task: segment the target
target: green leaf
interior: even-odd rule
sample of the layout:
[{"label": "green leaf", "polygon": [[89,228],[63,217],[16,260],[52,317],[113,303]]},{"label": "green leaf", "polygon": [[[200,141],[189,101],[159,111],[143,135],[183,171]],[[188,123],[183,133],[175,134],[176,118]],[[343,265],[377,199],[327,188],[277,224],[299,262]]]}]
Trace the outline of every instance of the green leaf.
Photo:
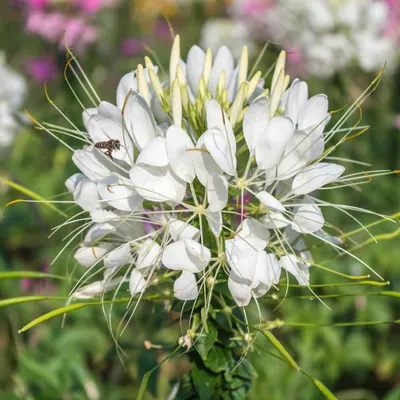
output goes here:
[{"label": "green leaf", "polygon": [[225,352],[223,348],[219,347],[214,347],[212,351],[209,353],[207,357],[204,361],[205,366],[212,371],[216,373],[222,372],[227,366],[227,360]]},{"label": "green leaf", "polygon": [[3,307],[11,305],[24,303],[41,301],[46,300],[50,297],[47,296],[22,296],[24,297],[19,297],[6,299],[0,300],[0,307]]},{"label": "green leaf", "polygon": [[[18,331],[18,333],[22,333],[43,322],[55,317],[84,307],[90,304],[91,303],[78,303],[80,304],[75,304],[59,308],[43,315],[37,318],[26,325]],[[96,304],[98,303],[93,303]]]},{"label": "green leaf", "polygon": [[235,371],[235,375],[239,376],[243,378],[251,380],[257,378],[258,374],[253,366],[250,361],[246,358],[242,360],[242,361],[238,368]]},{"label": "green leaf", "polygon": [[198,352],[203,360],[206,360],[209,352],[214,345],[214,344],[218,337],[218,332],[216,328],[212,325],[210,323],[208,327],[209,331],[209,332],[200,336],[198,340],[196,345]]},{"label": "green leaf", "polygon": [[338,400],[336,396],[320,381],[317,379],[313,378],[312,380],[316,388],[323,394],[326,399],[331,400]]},{"label": "green leaf", "polygon": [[180,350],[180,346],[177,346],[173,352],[165,358],[156,366],[152,369],[144,374],[142,379],[136,399],[137,400],[142,400],[147,390],[147,387],[151,376],[154,371],[158,369],[162,364],[171,358]]},{"label": "green leaf", "polygon": [[192,369],[191,374],[195,388],[199,397],[199,399],[204,400],[208,400],[212,398],[214,393],[214,390],[220,379],[220,375],[215,374],[210,371],[208,371],[204,368],[200,368],[195,364]]},{"label": "green leaf", "polygon": [[[44,204],[46,206],[66,218],[69,218],[67,217],[69,216],[59,209],[52,203],[40,195],[25,187],[16,183],[5,178],[0,176],[0,182],[1,182],[20,192],[33,199]],[[6,205],[6,207],[13,204],[20,202],[24,202],[24,200],[23,199],[19,199],[11,202]]]},{"label": "green leaf", "polygon": [[47,278],[61,280],[68,280],[68,278],[67,277],[58,275],[32,271],[12,271],[10,272],[1,272],[0,275],[0,280],[9,279],[22,279],[20,278],[38,279]]},{"label": "green leaf", "polygon": [[262,331],[263,334],[276,349],[283,357],[291,367],[299,371],[301,369],[300,368],[285,348],[275,336],[269,331]]}]

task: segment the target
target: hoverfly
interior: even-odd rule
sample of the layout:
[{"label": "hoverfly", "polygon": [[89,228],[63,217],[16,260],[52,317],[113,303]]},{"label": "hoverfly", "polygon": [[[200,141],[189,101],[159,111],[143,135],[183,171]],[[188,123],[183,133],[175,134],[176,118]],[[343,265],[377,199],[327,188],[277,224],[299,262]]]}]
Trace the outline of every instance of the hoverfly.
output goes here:
[{"label": "hoverfly", "polygon": [[101,149],[105,149],[107,150],[104,154],[110,157],[111,160],[113,160],[112,156],[112,152],[116,150],[120,150],[121,146],[120,141],[111,139],[112,140],[97,142],[94,145],[95,148]]}]

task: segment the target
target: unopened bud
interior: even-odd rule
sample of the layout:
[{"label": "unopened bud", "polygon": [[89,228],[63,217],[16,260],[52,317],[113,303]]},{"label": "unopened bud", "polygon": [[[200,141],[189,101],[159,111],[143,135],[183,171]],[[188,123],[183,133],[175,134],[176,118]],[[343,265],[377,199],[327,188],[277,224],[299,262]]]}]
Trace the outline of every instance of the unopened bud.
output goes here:
[{"label": "unopened bud", "polygon": [[208,88],[209,79],[211,74],[212,66],[212,52],[210,48],[208,48],[206,52],[205,59],[204,58],[203,73],[202,73],[204,80],[206,88],[207,86]]},{"label": "unopened bud", "polygon": [[273,91],[276,84],[279,76],[281,72],[281,70],[285,68],[286,62],[286,52],[283,50],[282,50],[279,55],[277,61],[274,72],[271,84],[271,92]]},{"label": "unopened bud", "polygon": [[178,78],[177,78],[172,82],[171,93],[171,104],[172,114],[173,120],[175,125],[181,126],[182,122],[182,102],[181,97],[180,86]]},{"label": "unopened bud", "polygon": [[164,99],[163,89],[159,78],[154,70],[154,69],[151,68],[148,70],[151,83],[154,91],[157,97],[162,104]]},{"label": "unopened bud", "polygon": [[137,68],[137,72],[138,90],[141,95],[146,101],[149,106],[150,106],[151,102],[151,100],[149,88],[147,82],[145,78],[143,66],[140,63]]},{"label": "unopened bud", "polygon": [[248,47],[244,45],[241,55],[239,63],[238,83],[239,88],[241,84],[247,80],[248,66]]},{"label": "unopened bud", "polygon": [[172,82],[175,80],[177,73],[177,68],[180,62],[180,39],[179,35],[176,35],[172,46],[170,58],[170,82]]}]

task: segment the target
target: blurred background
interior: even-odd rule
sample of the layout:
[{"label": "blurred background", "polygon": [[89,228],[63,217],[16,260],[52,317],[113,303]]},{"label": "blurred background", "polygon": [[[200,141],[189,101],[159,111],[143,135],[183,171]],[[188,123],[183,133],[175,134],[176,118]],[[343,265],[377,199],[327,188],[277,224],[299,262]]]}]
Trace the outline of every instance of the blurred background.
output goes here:
[{"label": "blurred background", "polygon": [[[334,156],[356,159],[377,169],[400,169],[400,68],[400,0],[394,0],[192,0],[0,0],[0,271],[26,271],[47,272],[75,278],[83,274],[73,257],[75,243],[66,249],[52,266],[52,261],[66,243],[60,240],[72,230],[64,230],[48,239],[52,229],[65,219],[51,209],[39,204],[16,204],[3,209],[8,202],[25,196],[17,191],[19,184],[50,200],[67,191],[63,181],[75,171],[69,150],[45,132],[35,129],[23,110],[27,109],[38,120],[62,125],[65,121],[49,101],[53,102],[81,128],[81,109],[64,78],[66,58],[65,41],[69,44],[103,100],[115,102],[115,92],[119,79],[149,55],[161,65],[167,66],[173,31],[180,34],[184,54],[196,43],[215,52],[221,44],[227,44],[238,58],[243,45],[248,45],[253,63],[269,41],[259,68],[266,72],[281,48],[287,49],[290,75],[307,79],[311,94],[327,93],[332,111],[353,103],[385,65],[383,78],[378,88],[363,105],[363,125],[371,125],[369,131],[341,146]],[[33,319],[65,303],[61,300],[0,307],[0,399],[134,399],[143,374],[167,355],[180,335],[177,313],[167,313],[165,304],[143,304],[122,338],[121,345],[128,357],[121,363],[100,307],[85,308],[70,314],[62,330],[60,319],[55,318],[21,335],[17,330]],[[284,328],[277,333],[304,369],[328,385],[341,400],[400,400],[400,331],[397,324],[364,327]],[[266,306],[263,318],[328,324],[343,321],[392,321],[400,318],[397,300],[367,294],[375,288],[345,288],[334,290],[340,297],[329,300],[331,311],[316,301],[286,301],[276,312]],[[248,398],[279,400],[320,399],[321,395],[303,375],[293,373],[287,365],[265,354],[254,351],[247,355],[259,373]],[[396,175],[375,178],[359,192],[349,188],[324,194],[325,198],[337,203],[354,205],[390,215],[399,211],[400,186]],[[400,291],[400,245],[395,224],[381,223],[372,232],[381,237],[380,243],[361,248],[356,254],[391,282],[390,289]],[[0,280],[0,298],[34,295],[67,296],[72,286],[67,280],[25,279]],[[167,399],[173,383],[187,371],[189,363],[183,358],[164,364],[151,378],[147,399]],[[331,268],[350,274],[366,274],[359,264],[349,257],[326,258],[322,248],[315,248],[312,256]],[[342,214],[335,214],[336,225],[346,232],[358,228],[353,220]],[[313,283],[334,283],[336,278],[319,270],[312,273]],[[73,138],[65,137],[66,143],[79,148]],[[360,244],[369,239],[361,234],[356,240]],[[155,344],[156,348],[146,349],[145,340]],[[366,224],[374,220],[361,215],[360,220]],[[44,87],[46,81],[50,99],[46,98]],[[116,308],[116,320],[124,312]],[[333,293],[323,289],[317,293]]]}]

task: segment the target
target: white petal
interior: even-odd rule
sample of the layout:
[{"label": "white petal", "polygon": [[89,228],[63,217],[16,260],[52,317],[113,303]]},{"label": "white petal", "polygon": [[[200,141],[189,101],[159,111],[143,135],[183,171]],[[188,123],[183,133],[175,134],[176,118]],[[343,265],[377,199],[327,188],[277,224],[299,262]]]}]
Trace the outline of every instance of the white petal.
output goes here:
[{"label": "white petal", "polygon": [[97,111],[98,109],[98,114],[102,116],[103,117],[111,119],[119,123],[121,122],[122,115],[121,113],[121,109],[118,107],[106,101],[102,101],[99,105]]},{"label": "white petal", "polygon": [[85,286],[80,288],[73,293],[72,296],[75,299],[89,299],[100,296],[109,291],[115,288],[120,285],[121,278],[116,278],[109,280],[97,281]]},{"label": "white petal", "polygon": [[243,283],[239,280],[233,275],[228,279],[228,287],[233,298],[234,299],[238,306],[243,307],[247,306],[250,302],[251,298],[251,290],[250,286]]},{"label": "white petal", "polygon": [[142,244],[138,252],[138,257],[136,265],[137,265],[137,269],[144,269],[154,265],[159,261],[159,257],[161,252],[161,248],[159,244],[150,239],[146,239]]},{"label": "white petal", "polygon": [[241,279],[245,283],[249,285],[253,282],[255,274],[256,263],[257,259],[257,250],[254,249],[248,244],[243,240],[238,239],[235,237],[234,239],[230,239],[225,241],[225,247],[227,260],[230,267],[237,277]]},{"label": "white petal", "polygon": [[78,184],[73,194],[74,200],[80,207],[86,211],[90,211],[102,208],[102,204],[101,199],[99,195],[96,183],[93,182],[87,179],[82,179]]},{"label": "white petal", "polygon": [[68,178],[65,182],[65,186],[67,187],[68,191],[72,193],[76,188],[80,181],[81,181],[86,178],[84,174],[80,173],[76,173]]},{"label": "white petal", "polygon": [[137,81],[135,75],[135,71],[131,71],[123,76],[120,81],[117,87],[116,100],[117,106],[121,109],[122,109],[129,91],[132,90],[137,91]]},{"label": "white petal", "polygon": [[234,100],[238,90],[238,80],[239,66],[236,66],[229,83],[227,97],[229,103],[232,103]]},{"label": "white petal", "polygon": [[277,284],[279,283],[279,281],[281,273],[281,264],[279,263],[275,254],[267,254],[267,261],[269,272],[269,276],[272,281],[272,283]]},{"label": "white petal", "polygon": [[269,254],[264,251],[260,251],[258,254],[256,268],[255,277],[255,281],[258,285],[259,281],[269,287],[274,283],[278,283],[279,281],[281,270],[281,266],[276,257],[275,254]]},{"label": "white petal", "polygon": [[323,228],[324,224],[324,218],[321,211],[311,198],[307,197],[305,201],[306,204],[299,206],[297,210],[293,219],[293,223],[292,228],[296,231],[302,233],[312,233],[318,231]]},{"label": "white petal", "polygon": [[207,124],[208,129],[218,128],[224,135],[224,137],[229,143],[230,148],[234,157],[236,153],[236,142],[233,130],[230,121],[222,107],[215,99],[212,99],[207,102],[206,110]]},{"label": "white petal", "polygon": [[92,226],[87,232],[84,239],[84,245],[89,246],[93,245],[93,241],[94,242],[98,239],[103,238],[108,234],[114,231],[115,230],[115,226],[110,223],[106,222],[104,223],[98,223]]},{"label": "white petal", "polygon": [[104,266],[107,268],[114,268],[122,266],[128,264],[132,262],[133,256],[131,255],[131,251],[129,243],[127,243],[113,250],[109,253],[107,255],[104,259]]},{"label": "white petal", "polygon": [[96,246],[90,247],[83,247],[78,249],[74,256],[76,260],[81,266],[89,268],[91,267],[110,251],[114,246],[110,243],[100,243]]},{"label": "white petal", "polygon": [[198,293],[198,289],[195,275],[191,272],[183,271],[181,275],[174,283],[174,296],[179,299],[185,301],[196,300]]},{"label": "white petal", "polygon": [[141,150],[153,139],[156,137],[157,127],[152,112],[144,99],[136,92],[132,92],[127,101],[124,111],[124,116],[123,120],[127,130],[132,137],[137,147]]},{"label": "white petal", "polygon": [[86,149],[76,150],[75,151],[72,158],[75,164],[86,177],[95,182],[97,182],[111,175],[115,170],[115,168],[105,155],[101,155],[97,149],[91,148]]},{"label": "white petal", "polygon": [[289,255],[287,256],[283,256],[280,260],[281,266],[294,276],[299,284],[305,286],[309,285],[310,274],[309,269],[307,265],[298,261],[294,255]]},{"label": "white petal", "polygon": [[134,269],[131,274],[129,282],[129,286],[130,294],[133,296],[137,294],[138,293],[142,293],[145,291],[146,285],[146,279],[144,279],[142,272],[135,269]]},{"label": "white petal", "polygon": [[228,201],[228,183],[224,176],[218,174],[214,174],[208,183],[207,192],[209,205],[208,208],[211,212],[218,212],[222,210],[226,205]]},{"label": "white petal", "polygon": [[232,176],[236,175],[236,168],[237,160],[236,162],[235,152],[233,152],[233,148],[229,145],[226,134],[217,128],[212,128],[205,132],[204,137],[204,141],[206,149],[208,150],[215,161],[222,170],[228,174]]},{"label": "white petal", "polygon": [[260,191],[256,196],[263,205],[268,208],[278,211],[284,212],[285,208],[282,204],[282,203],[269,193],[265,191]]},{"label": "white petal", "polygon": [[281,212],[271,212],[269,213],[263,217],[262,222],[265,227],[271,229],[279,229],[289,225],[290,222],[285,218]]},{"label": "white petal", "polygon": [[116,175],[111,176],[101,181],[98,185],[98,190],[100,195],[103,200],[107,201],[108,204],[115,208],[119,210],[126,211],[133,211],[141,209],[143,200],[139,195],[132,187],[131,181],[124,180]]},{"label": "white petal", "polygon": [[239,226],[235,240],[240,238],[246,241],[246,243],[256,250],[263,250],[267,246],[270,236],[269,230],[265,226],[264,224],[257,220],[248,218],[244,220],[242,224]]},{"label": "white petal", "polygon": [[138,164],[142,164],[157,167],[166,167],[169,163],[166,150],[166,142],[165,138],[161,137],[157,137],[148,142],[147,144],[139,155],[136,162]]},{"label": "white petal", "polygon": [[89,121],[92,116],[97,114],[98,110],[97,108],[86,108],[82,113],[82,118],[85,129],[88,130],[88,126]]},{"label": "white petal", "polygon": [[217,237],[219,237],[221,233],[223,227],[222,226],[223,222],[222,221],[222,213],[220,212],[212,212],[208,210],[207,209],[205,214],[209,227],[213,234]]},{"label": "white petal", "polygon": [[243,122],[243,131],[245,139],[251,155],[254,155],[255,150],[257,142],[260,137],[265,134],[270,119],[269,108],[269,101],[265,97],[261,97],[253,102],[250,106],[245,115]]},{"label": "white petal", "polygon": [[217,85],[222,71],[225,71],[226,77],[225,82],[230,82],[234,69],[234,59],[229,49],[225,46],[221,46],[218,51],[213,63],[213,67],[212,67],[209,85],[209,89],[213,96],[215,96],[216,92]]},{"label": "white petal", "polygon": [[292,183],[292,188],[293,194],[307,194],[322,187],[327,184],[334,181],[341,176],[345,169],[343,166],[335,164],[329,163],[318,163],[305,168],[300,172],[296,175]]},{"label": "white petal", "polygon": [[180,240],[166,246],[163,253],[162,261],[166,268],[173,270],[188,271],[188,272],[197,273],[202,271],[208,264],[211,258],[211,254],[209,249],[193,240],[189,239],[184,240]]},{"label": "white petal", "polygon": [[277,165],[284,153],[286,147],[293,135],[293,131],[294,127],[292,121],[288,118],[279,116],[271,119],[264,134],[260,136],[255,151],[257,163],[261,169],[268,169]]},{"label": "white petal", "polygon": [[312,97],[305,103],[300,111],[298,119],[298,127],[301,131],[310,127],[317,127],[316,129],[322,132],[324,128],[329,120],[328,105],[328,100],[326,95],[320,94]]},{"label": "white petal", "polygon": [[199,139],[195,147],[199,149],[198,151],[193,151],[192,155],[194,162],[196,174],[199,180],[203,186],[207,187],[209,182],[214,174],[220,174],[221,170],[213,158],[205,148],[204,141],[204,133]]},{"label": "white petal", "polygon": [[180,203],[184,198],[186,190],[186,183],[178,178],[173,172],[170,167],[158,167],[135,165],[130,171],[130,177],[134,187],[140,196],[147,200],[157,202],[170,201]]},{"label": "white petal", "polygon": [[187,151],[194,148],[194,144],[187,133],[183,129],[175,125],[169,127],[166,133],[166,150],[171,167],[177,176],[189,183],[193,181],[195,177],[194,161],[192,155],[194,151]]},{"label": "white petal", "polygon": [[287,101],[285,109],[285,115],[292,119],[294,124],[297,124],[299,113],[302,108],[307,101],[308,97],[308,88],[307,83],[299,80],[300,79],[295,79],[292,84],[290,89],[289,89]]},{"label": "white petal", "polygon": [[192,225],[180,220],[175,219],[171,219],[168,224],[168,229],[170,234],[174,241],[188,239],[198,240],[200,234],[200,230]]},{"label": "white petal", "polygon": [[101,209],[97,209],[99,210],[94,210],[90,212],[90,216],[93,222],[96,223],[101,223],[111,221],[116,221],[121,218],[120,217],[120,216],[113,212]]},{"label": "white petal", "polygon": [[307,132],[310,150],[310,155],[309,153],[308,161],[312,161],[321,156],[323,153],[325,149],[325,142],[323,133],[323,129],[320,129],[313,127],[308,129],[304,131]]},{"label": "white petal", "polygon": [[298,173],[307,163],[310,159],[310,155],[313,147],[313,139],[309,133],[301,131],[296,131],[286,147],[283,157],[277,168],[277,175],[280,180],[288,179]]},{"label": "white petal", "polygon": [[188,84],[191,91],[196,98],[199,83],[202,75],[205,56],[204,51],[200,47],[196,46],[192,46],[188,54],[187,60],[186,73]]}]

